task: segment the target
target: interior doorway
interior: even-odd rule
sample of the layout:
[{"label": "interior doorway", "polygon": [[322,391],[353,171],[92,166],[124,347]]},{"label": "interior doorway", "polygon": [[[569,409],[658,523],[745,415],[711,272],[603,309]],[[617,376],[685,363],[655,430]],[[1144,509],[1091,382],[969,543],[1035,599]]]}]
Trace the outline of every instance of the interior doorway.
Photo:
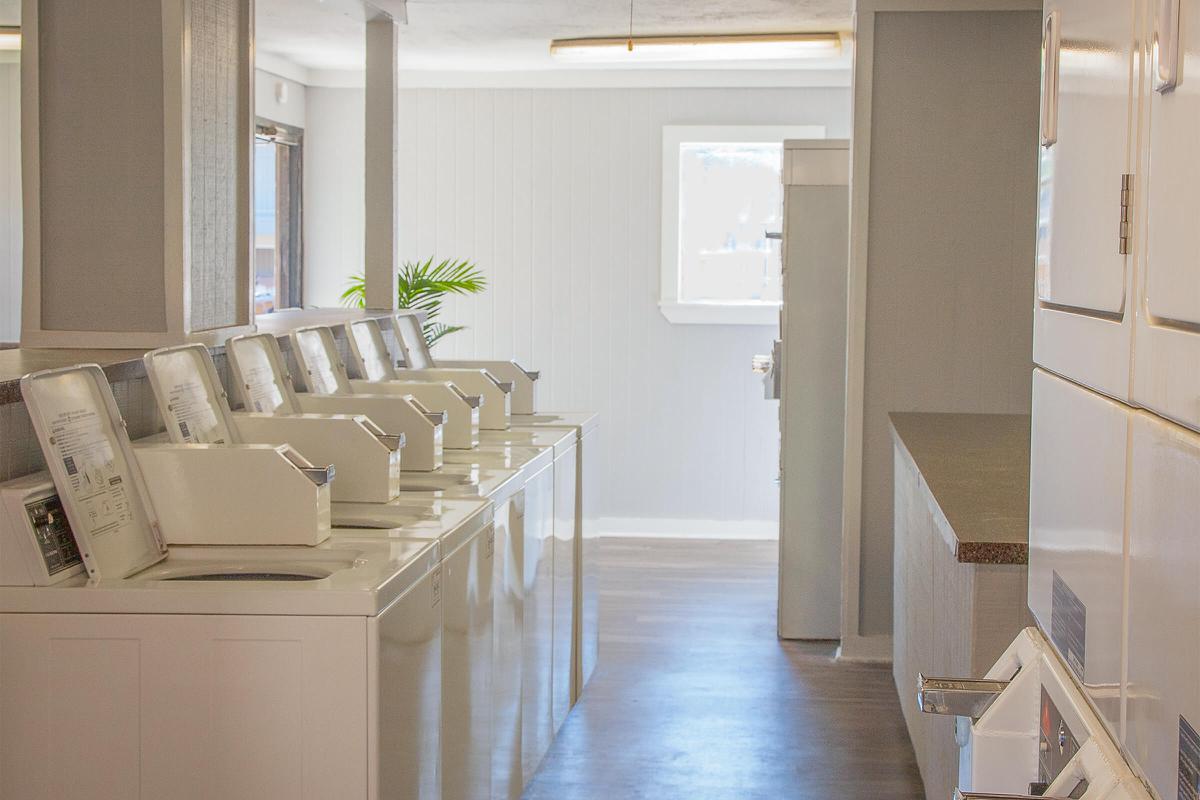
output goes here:
[{"label": "interior doorway", "polygon": [[280,309],[301,307],[303,303],[302,237],[303,133],[301,129],[261,120],[256,127],[254,166],[254,239],[253,298],[255,314],[268,314]]}]

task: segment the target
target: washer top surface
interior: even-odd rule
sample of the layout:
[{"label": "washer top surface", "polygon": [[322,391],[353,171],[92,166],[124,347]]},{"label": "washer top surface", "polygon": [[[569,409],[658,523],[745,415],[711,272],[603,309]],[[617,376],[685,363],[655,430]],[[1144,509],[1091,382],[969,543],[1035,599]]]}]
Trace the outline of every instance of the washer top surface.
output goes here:
[{"label": "washer top surface", "polygon": [[492,520],[493,506],[489,500],[437,497],[428,493],[416,492],[409,496],[403,496],[388,503],[334,502],[330,508],[334,527],[330,541],[363,541],[415,539],[440,542],[443,557],[484,528]]},{"label": "washer top surface", "polygon": [[442,498],[479,498],[502,502],[522,488],[524,480],[521,471],[514,469],[503,469],[476,463],[448,463],[430,472],[402,472],[400,478],[401,499],[407,498],[417,493]]},{"label": "washer top surface", "polygon": [[[523,473],[522,481],[527,481],[530,476],[553,463],[557,450],[552,446],[530,446],[495,444],[482,444],[473,450],[458,450],[448,449],[444,451],[444,460],[447,465],[469,465],[496,469],[519,470]],[[568,435],[560,445],[560,451],[573,444],[572,433],[565,431]]]},{"label": "washer top surface", "polygon": [[569,428],[574,429],[582,433],[586,433],[597,426],[599,421],[599,414],[594,412],[558,412],[548,411],[525,415],[511,415],[511,427],[518,429],[559,428]]},{"label": "washer top surface", "polygon": [[127,578],[104,578],[90,583],[83,575],[50,587],[0,587],[0,613],[80,613],[376,616],[439,563],[441,550],[437,541],[378,537],[373,540],[349,542],[338,538],[336,528],[332,537],[319,546],[171,546],[165,559]]}]

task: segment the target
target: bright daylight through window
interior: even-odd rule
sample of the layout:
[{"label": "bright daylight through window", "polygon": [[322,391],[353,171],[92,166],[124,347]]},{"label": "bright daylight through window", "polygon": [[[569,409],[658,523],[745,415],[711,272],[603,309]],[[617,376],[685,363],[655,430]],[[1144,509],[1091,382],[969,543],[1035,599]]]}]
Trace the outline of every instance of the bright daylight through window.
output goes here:
[{"label": "bright daylight through window", "polygon": [[661,306],[668,319],[676,323],[775,324],[781,296],[782,168],[782,142],[788,138],[822,138],[825,130],[819,126],[726,126],[714,127],[668,126],[664,128],[662,292]]}]

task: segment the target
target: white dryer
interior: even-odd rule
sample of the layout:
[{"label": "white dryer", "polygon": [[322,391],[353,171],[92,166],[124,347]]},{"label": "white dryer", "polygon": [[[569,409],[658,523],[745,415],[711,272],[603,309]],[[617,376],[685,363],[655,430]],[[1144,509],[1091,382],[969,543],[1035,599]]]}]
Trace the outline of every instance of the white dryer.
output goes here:
[{"label": "white dryer", "polygon": [[96,367],[52,371],[26,376],[22,388],[54,480],[27,478],[4,486],[0,558],[0,796],[28,798],[390,797],[437,798],[441,691],[441,612],[436,541],[327,541],[316,547],[166,547],[156,511],[171,498],[152,498],[102,372]]},{"label": "white dryer", "polygon": [[919,677],[918,702],[923,712],[958,716],[956,739],[961,749],[957,798],[991,800],[1037,796],[1086,800],[1151,800],[1151,795],[1123,758],[1120,748],[1053,647],[1036,627],[1021,632],[982,680],[969,680]]}]

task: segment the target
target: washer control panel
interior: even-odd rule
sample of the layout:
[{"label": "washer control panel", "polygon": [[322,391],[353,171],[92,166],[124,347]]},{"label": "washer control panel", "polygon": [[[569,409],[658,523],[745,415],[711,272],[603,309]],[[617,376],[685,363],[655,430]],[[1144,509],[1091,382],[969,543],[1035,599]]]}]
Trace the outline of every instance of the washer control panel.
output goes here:
[{"label": "washer control panel", "polygon": [[75,536],[59,495],[49,475],[44,472],[0,484],[0,586],[50,586],[84,575],[86,571]]},{"label": "washer control panel", "polygon": [[74,536],[58,495],[54,494],[45,498],[28,502],[25,507],[27,518],[34,540],[42,559],[48,576],[53,577],[64,571],[81,565],[82,561]]}]

